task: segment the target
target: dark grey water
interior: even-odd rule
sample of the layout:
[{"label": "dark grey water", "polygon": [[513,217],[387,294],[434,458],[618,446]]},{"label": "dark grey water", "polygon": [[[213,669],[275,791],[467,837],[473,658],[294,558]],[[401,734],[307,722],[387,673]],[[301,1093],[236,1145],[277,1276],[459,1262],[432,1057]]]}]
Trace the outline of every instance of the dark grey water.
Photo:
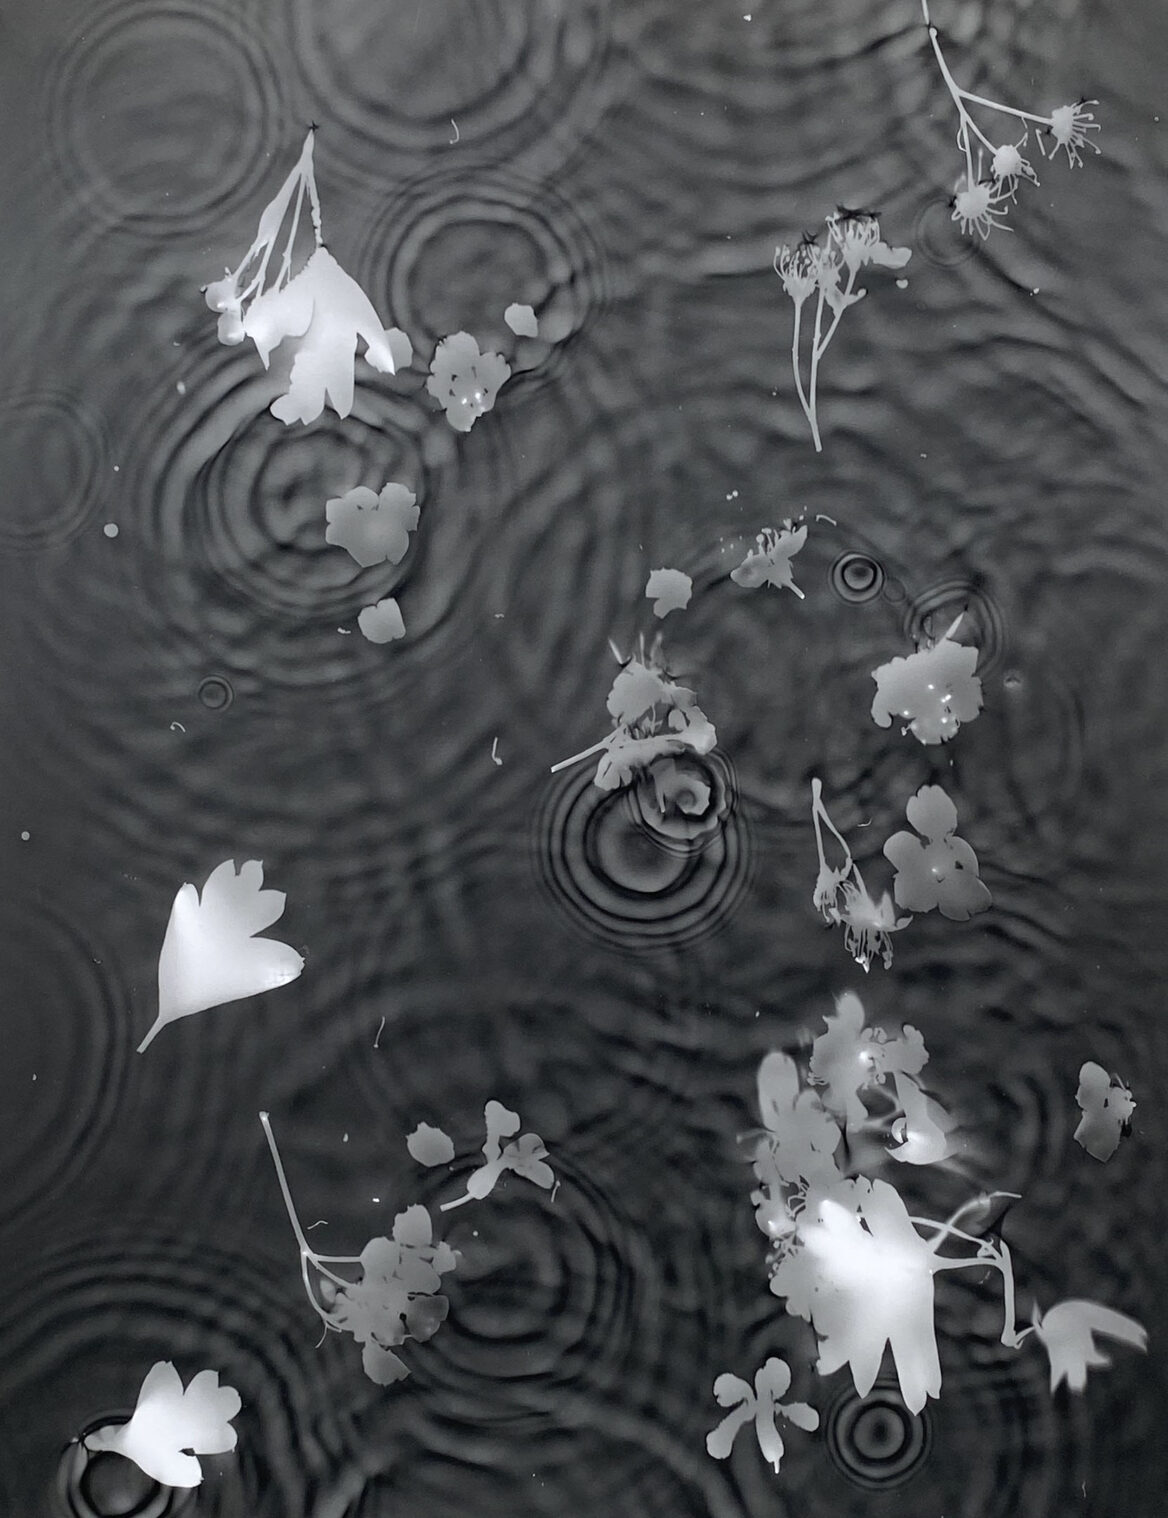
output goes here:
[{"label": "dark grey water", "polygon": [[[111,5],[7,2],[0,10],[2,711],[0,1167],[0,1518],[170,1513],[245,1518],[861,1515],[883,1518],[1161,1518],[1168,1472],[1166,1017],[1168,480],[1168,24],[1155,0],[937,0],[933,13],[968,86],[1034,108],[1097,96],[1102,157],[1049,165],[986,243],[961,238],[948,211],[961,159],[916,0],[119,0]],[[1019,1306],[1091,1297],[1144,1322],[1151,1347],[1051,1396],[1043,1353],[1002,1349],[996,1280],[965,1272],[936,1284],[943,1396],[909,1419],[888,1371],[862,1408],[846,1371],[818,1377],[814,1333],[771,1296],[738,1136],[757,1124],[753,1075],[767,1049],[801,1050],[848,987],[875,1022],[923,1030],[932,1088],[961,1125],[953,1162],[896,1178],[914,1210],[940,1218],[981,1189],[1022,1193],[1002,1225],[1020,1284]],[[418,357],[392,378],[359,363],[353,414],[285,429],[252,344],[224,348],[198,290],[245,250],[312,121],[328,245]],[[717,726],[709,823],[695,840],[647,838],[634,806],[550,765],[604,734],[613,654],[656,630],[643,583],[663,563],[694,577],[691,606],[662,624],[671,665]],[[314,1248],[354,1254],[410,1202],[428,1202],[462,1257],[441,1331],[406,1350],[410,1380],[373,1386],[350,1338],[318,1338],[257,1113],[269,1109]],[[969,924],[921,916],[866,979],[813,910],[812,775],[869,875],[918,786],[945,784],[994,902]],[[308,960],[292,986],[177,1022],[135,1055],[156,1010],[156,964],[174,893],[227,858],[259,859],[288,906],[275,932]],[[885,237],[913,248],[905,289],[877,269],[823,362],[816,455],[792,387],[790,310],[771,257],[839,203],[879,208]],[[75,1439],[131,1409],[147,1369],[214,1367],[242,1396],[236,1453],[205,1458],[203,1487],[169,1495],[116,1456],[88,1461]],[[943,750],[873,725],[871,670],[965,610],[986,706]],[[544,1137],[560,1183],[554,1199],[513,1176],[479,1207],[437,1214],[451,1178],[413,1165],[403,1140],[421,1119],[447,1128],[467,1174],[493,1097]],[[743,1432],[725,1464],[706,1455],[716,1375],[750,1376],[769,1354],[784,1357],[821,1428],[790,1435],[778,1476]],[[324,540],[324,499],[392,479],[416,491],[422,520],[404,563],[363,570]],[[493,410],[459,435],[424,390],[433,345],[464,327],[513,367]],[[1105,1166],[1073,1144],[1077,1071],[1088,1058],[1124,1076],[1138,1101],[1133,1130]],[[728,581],[759,529],[807,513],[794,595]],[[408,636],[378,647],[354,631],[360,608],[395,595]],[[541,338],[517,339],[501,319],[513,300],[536,308]]]}]

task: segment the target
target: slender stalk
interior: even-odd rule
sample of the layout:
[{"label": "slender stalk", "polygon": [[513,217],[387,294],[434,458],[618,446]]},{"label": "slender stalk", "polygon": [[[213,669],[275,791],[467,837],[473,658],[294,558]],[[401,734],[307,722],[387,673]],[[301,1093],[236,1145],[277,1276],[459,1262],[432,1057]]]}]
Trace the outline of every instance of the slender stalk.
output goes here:
[{"label": "slender stalk", "polygon": [[824,822],[844,853],[845,859],[843,874],[855,868],[849,846],[833,824],[822,801],[822,786],[818,777],[813,777],[811,782],[813,801],[812,813],[820,862],[823,869],[830,869],[825,859],[820,821]]},{"label": "slender stalk", "polygon": [[292,1228],[303,1256],[312,1258],[313,1252],[303,1231],[290,1191],[282,1162],[270,1123],[269,1113],[261,1111],[259,1117],[264,1130],[276,1171],[279,1185]]},{"label": "slender stalk", "polygon": [[292,217],[291,226],[276,282],[277,289],[282,288],[289,276],[295,241],[305,194],[305,186],[303,180],[299,186]]},{"label": "slender stalk", "polygon": [[818,296],[813,333],[811,359],[808,388],[809,404],[809,420],[811,425],[814,445],[817,452],[823,451],[817,421],[817,375],[820,352],[820,340],[822,324],[822,316],[825,299],[822,287],[818,290]]},{"label": "slender stalk", "polygon": [[314,175],[313,160],[315,137],[315,127],[309,131],[302,154],[301,163],[303,167],[304,180],[310,201],[310,210],[317,247],[323,246],[322,214]]},{"label": "slender stalk", "polygon": [[791,353],[792,357],[792,368],[798,397],[806,418],[815,437],[815,420],[809,407],[801,379],[799,349],[801,330],[801,311],[803,302],[800,300],[795,302],[794,328]]},{"label": "slender stalk", "polygon": [[321,1311],[309,1287],[307,1273],[308,1262],[324,1276],[339,1286],[348,1286],[352,1284],[330,1270],[322,1263],[323,1259],[330,1258],[339,1263],[359,1263],[359,1259],[350,1259],[346,1257],[321,1257],[313,1251],[306,1238],[295,1207],[267,1112],[260,1112],[260,1118],[274,1163],[281,1192],[289,1219],[300,1250],[303,1274],[307,1294],[314,1307]]},{"label": "slender stalk", "polygon": [[609,736],[570,757],[558,762],[550,767],[550,773],[556,773],[584,759],[609,747],[612,735]]},{"label": "slender stalk", "polygon": [[825,352],[839,325],[843,312],[847,308],[848,300],[853,291],[858,269],[850,269],[848,278],[839,309],[833,313],[833,318],[826,335],[822,339],[819,345],[819,357]]},{"label": "slender stalk", "polygon": [[1051,119],[991,100],[961,88],[959,92],[962,99],[1002,113],[1008,114],[1022,120],[1047,127],[1051,127]]},{"label": "slender stalk", "polygon": [[[930,1220],[913,1218],[909,1220],[916,1225],[935,1228],[937,1231],[930,1243],[934,1244],[951,1232],[955,1232],[953,1225],[967,1212],[995,1200],[1001,1199],[1020,1200],[1020,1194],[1001,1191],[994,1192],[972,1198],[960,1206],[944,1224],[938,1224]],[[980,1244],[982,1240],[972,1239],[971,1241]]]}]

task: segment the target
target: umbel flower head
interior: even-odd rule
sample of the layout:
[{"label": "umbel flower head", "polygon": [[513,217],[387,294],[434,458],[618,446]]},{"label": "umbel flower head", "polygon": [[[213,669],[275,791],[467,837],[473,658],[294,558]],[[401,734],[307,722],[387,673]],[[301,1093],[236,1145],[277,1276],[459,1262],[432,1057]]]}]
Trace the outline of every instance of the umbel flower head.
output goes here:
[{"label": "umbel flower head", "polygon": [[[772,263],[796,309],[791,354],[796,391],[809,425],[817,452],[822,448],[817,419],[817,381],[820,361],[836,331],[843,312],[863,298],[866,289],[855,287],[858,274],[868,265],[898,270],[909,260],[911,249],[889,246],[881,237],[877,212],[840,207],[825,218],[826,242],[821,246],[814,234],[807,234],[794,246],[777,246]],[[801,370],[801,321],[803,304],[814,294],[816,305],[806,387]],[[824,307],[833,314],[825,324]]]},{"label": "umbel flower head", "polygon": [[[1036,185],[1040,182],[1031,164],[1021,155],[1031,129],[1035,129],[1040,150],[1051,159],[1064,149],[1071,167],[1082,165],[1084,146],[1100,151],[1090,134],[1101,130],[1091,111],[1086,108],[1099,102],[1082,98],[1078,103],[1056,107],[1048,116],[1002,103],[960,87],[949,68],[936,27],[931,24],[928,0],[920,0],[933,53],[958,117],[957,142],[964,159],[964,175],[958,180],[952,206],[953,218],[967,235],[976,233],[984,240],[995,226],[1000,226],[1023,178]],[[995,143],[974,117],[973,110],[1004,115],[1024,129],[1018,141]],[[990,155],[990,172],[987,179],[982,174],[983,153]],[[978,159],[975,173],[974,148]]]},{"label": "umbel flower head", "polygon": [[[1070,167],[1081,166],[1083,162],[1081,149],[1089,145],[1097,155],[1101,151],[1097,144],[1086,134],[1101,130],[1092,112],[1085,110],[1085,106],[1098,105],[1098,100],[1082,100],[1077,103],[1058,107],[1051,114],[1047,131],[1054,144],[1050,151],[1052,159],[1061,148],[1066,151]],[[1043,141],[1040,136],[1039,143],[1044,152]]]}]

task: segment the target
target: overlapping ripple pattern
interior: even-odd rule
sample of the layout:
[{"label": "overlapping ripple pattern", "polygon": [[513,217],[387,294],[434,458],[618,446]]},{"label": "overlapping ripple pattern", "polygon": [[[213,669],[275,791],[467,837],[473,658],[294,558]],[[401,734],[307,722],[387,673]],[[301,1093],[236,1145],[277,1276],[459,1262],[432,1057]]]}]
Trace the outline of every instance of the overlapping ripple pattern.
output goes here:
[{"label": "overlapping ripple pattern", "polygon": [[[1161,294],[1168,205],[1164,19],[1153,0],[929,0],[949,58],[969,88],[1037,112],[1096,97],[1102,153],[1073,171],[1032,125],[1024,147],[1040,173],[985,242],[955,222],[956,120],[915,0],[85,0],[67,6],[13,0],[0,20],[0,353],[0,1260],[0,1518],[1144,1518],[1164,1518],[1168,1389],[1167,1091],[1168,712],[1168,320]],[[801,1059],[846,990],[882,1028],[918,1027],[931,1054],[924,1079],[955,1124],[942,1166],[881,1165],[917,1217],[943,1220],[978,1194],[1004,1190],[993,1232],[1012,1251],[1021,1326],[1062,1299],[1099,1300],[1148,1326],[1148,1356],[1118,1346],[1081,1395],[1057,1388],[1038,1340],[1003,1348],[1000,1278],[975,1268],[936,1277],[942,1397],[909,1414],[887,1360],[870,1396],[816,1372],[816,1336],[773,1295],[750,1197],[757,1066],[772,1048]],[[287,428],[268,409],[288,378],[288,352],[220,344],[200,288],[237,264],[312,123],[326,246],[415,353],[392,377],[356,358],[353,412]],[[268,1111],[312,1247],[348,1258],[419,1201],[460,1256],[440,1331],[403,1347],[409,1379],[374,1386],[350,1335],[321,1334],[258,1116]],[[814,907],[813,777],[875,896],[893,886],[883,846],[924,784],[950,794],[994,906],[966,924],[922,912],[866,977]],[[260,860],[305,973],[280,989],[174,1021],[141,1057],[133,1052],[157,1012],[157,959],[174,895],[227,859]],[[813,451],[791,368],[793,310],[772,260],[839,206],[870,208],[907,265],[868,271],[817,373],[823,453]],[[209,1366],[242,1395],[236,1452],[207,1458],[201,1487],[173,1492],[80,1439],[130,1411],[149,1366],[169,1358],[187,1378]],[[709,754],[679,757],[668,806],[649,774],[612,793],[593,784],[595,757],[558,767],[611,732],[609,687],[631,657],[658,658],[718,730]],[[873,671],[953,628],[978,651],[984,710],[943,747],[872,721]],[[707,1455],[718,1375],[752,1376],[773,1355],[821,1419],[815,1434],[787,1425],[776,1475],[747,1423],[725,1462]],[[326,500],[394,480],[416,494],[420,520],[401,561],[363,567],[326,537]],[[438,342],[461,329],[511,367],[491,410],[457,433],[425,386]],[[547,1146],[555,1187],[505,1173],[489,1196],[443,1212],[482,1162],[487,1102],[503,1101]],[[1138,1106],[1106,1166],[1075,1144],[1077,1072],[1089,1058],[1128,1082]],[[806,527],[787,588],[732,579],[762,531]],[[691,576],[690,605],[656,617],[645,584],[663,566]],[[392,595],[407,633],[382,646],[361,635],[361,610]],[[450,1133],[454,1160],[424,1169],[405,1146],[422,1121]],[[536,335],[507,320],[511,304],[532,307]]]}]

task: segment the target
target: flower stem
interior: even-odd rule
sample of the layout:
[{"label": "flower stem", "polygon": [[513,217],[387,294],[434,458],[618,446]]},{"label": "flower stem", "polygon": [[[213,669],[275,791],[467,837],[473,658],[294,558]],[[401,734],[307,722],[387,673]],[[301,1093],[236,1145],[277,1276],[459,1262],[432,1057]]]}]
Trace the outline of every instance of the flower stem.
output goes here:
[{"label": "flower stem", "polygon": [[556,773],[584,759],[609,747],[612,735],[609,736],[570,757],[558,762],[550,767],[550,773]]},{"label": "flower stem", "polygon": [[959,94],[962,99],[995,111],[1008,114],[1024,121],[1030,122],[1047,127],[1051,126],[1051,119],[991,100],[964,89],[959,89]]},{"label": "flower stem", "polygon": [[803,387],[799,364],[800,360],[799,348],[801,331],[801,313],[803,301],[795,301],[794,327],[791,352],[793,374],[798,397],[805,416],[809,424],[818,452],[819,447],[815,417],[810,407]]},{"label": "flower stem", "polygon": [[817,452],[823,451],[817,424],[817,375],[819,359],[821,354],[820,340],[825,296],[822,287],[819,288],[812,341],[812,346],[808,388],[809,402],[809,419],[811,424],[814,444]]},{"label": "flower stem", "polygon": [[[319,1272],[339,1286],[347,1286],[351,1284],[321,1264],[323,1257],[318,1256],[309,1245],[303,1230],[293,1201],[267,1112],[260,1112],[260,1118],[274,1163],[285,1207],[299,1247],[302,1261],[302,1273],[310,1300],[316,1310],[320,1309],[308,1287],[307,1264],[311,1263]],[[359,1258],[353,1258],[350,1263],[359,1264]]]}]

